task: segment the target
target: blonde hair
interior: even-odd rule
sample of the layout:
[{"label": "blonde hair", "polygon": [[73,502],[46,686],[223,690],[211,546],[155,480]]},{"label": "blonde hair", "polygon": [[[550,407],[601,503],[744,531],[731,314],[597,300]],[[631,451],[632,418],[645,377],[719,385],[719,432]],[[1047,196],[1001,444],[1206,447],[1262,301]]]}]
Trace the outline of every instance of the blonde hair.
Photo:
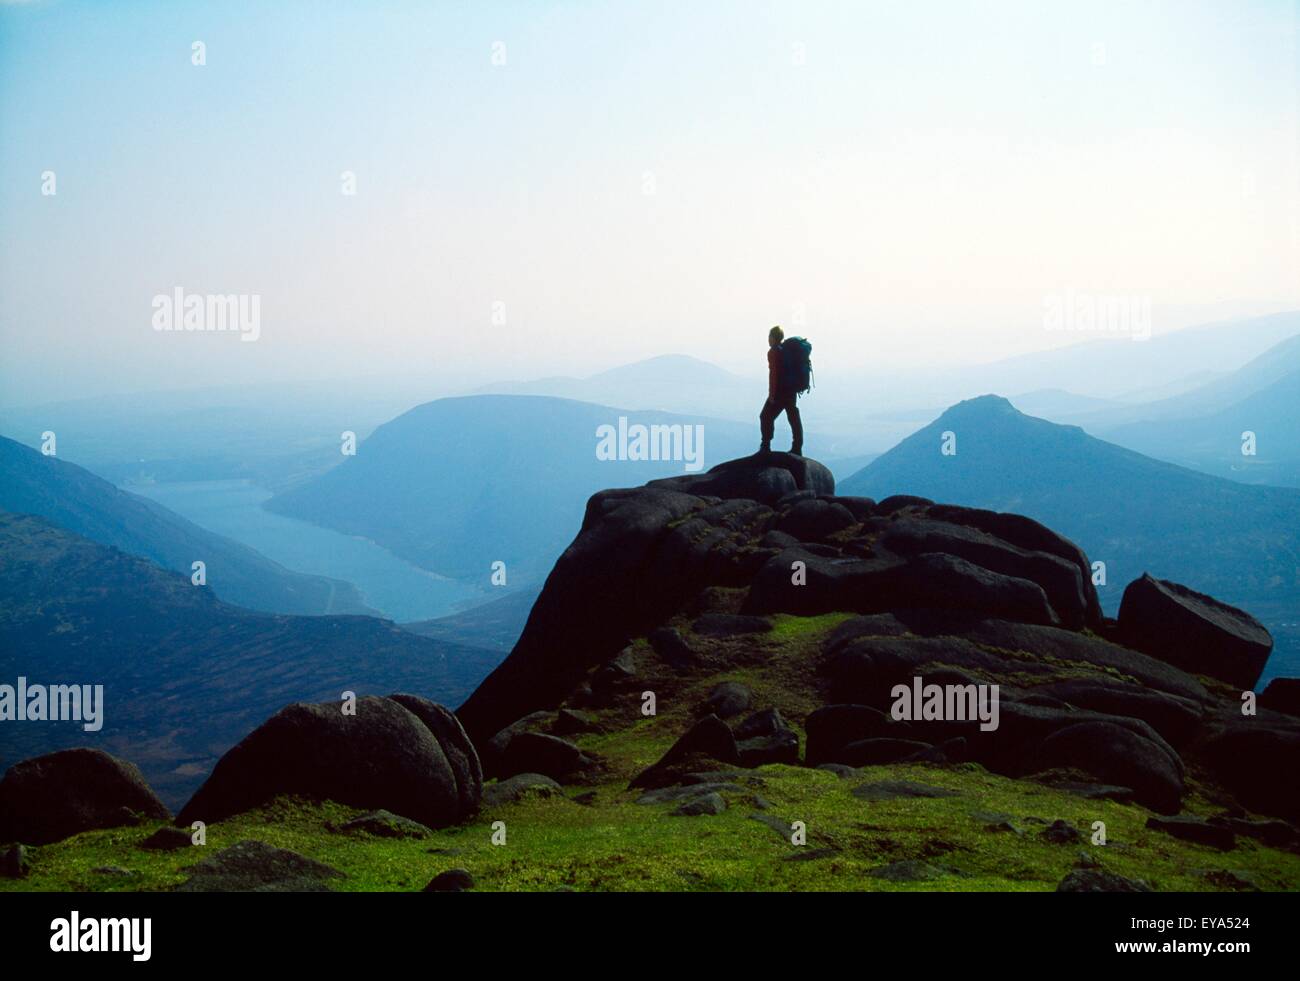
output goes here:
[{"label": "blonde hair", "polygon": [[782,341],[784,338],[784,333],[781,327],[779,325],[773,326],[769,332],[769,342],[774,340],[778,342]]}]

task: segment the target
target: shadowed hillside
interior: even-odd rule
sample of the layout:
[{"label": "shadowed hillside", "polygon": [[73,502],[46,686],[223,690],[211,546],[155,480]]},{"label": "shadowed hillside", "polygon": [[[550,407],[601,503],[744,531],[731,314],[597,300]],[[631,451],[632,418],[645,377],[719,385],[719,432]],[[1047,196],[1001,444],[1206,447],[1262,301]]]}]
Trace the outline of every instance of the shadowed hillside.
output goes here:
[{"label": "shadowed hillside", "polygon": [[167,803],[178,804],[201,782],[218,756],[284,703],[302,699],[338,700],[343,691],[410,690],[453,702],[468,693],[501,657],[500,653],[415,636],[386,621],[360,616],[304,617],[255,613],[223,603],[208,588],[192,586],[188,578],[62,530],[37,517],[0,513],[0,678],[10,686],[22,674],[33,684],[104,684],[105,720],[102,731],[90,735],[74,722],[4,722],[3,764],[68,746],[95,745],[136,762]]},{"label": "shadowed hillside", "polygon": [[330,613],[372,613],[355,588],[347,582],[290,571],[246,546],[203,529],[154,502],[122,490],[78,466],[42,454],[12,440],[0,436],[0,510],[40,516],[73,533],[190,576],[193,561],[205,562],[208,586],[225,601],[259,611],[308,615]]}]

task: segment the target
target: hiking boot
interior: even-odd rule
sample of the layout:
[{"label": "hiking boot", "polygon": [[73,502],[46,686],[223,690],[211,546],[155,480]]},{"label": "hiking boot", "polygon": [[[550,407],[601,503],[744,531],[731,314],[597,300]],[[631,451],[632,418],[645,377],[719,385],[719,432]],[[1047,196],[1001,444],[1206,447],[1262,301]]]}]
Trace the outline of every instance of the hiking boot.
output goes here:
[{"label": "hiking boot", "polygon": [[802,455],[802,445],[796,445],[791,447],[791,448],[788,452],[793,455]]},{"label": "hiking boot", "polygon": [[760,445],[758,452],[760,454],[767,454],[771,452],[770,442],[763,441]]}]

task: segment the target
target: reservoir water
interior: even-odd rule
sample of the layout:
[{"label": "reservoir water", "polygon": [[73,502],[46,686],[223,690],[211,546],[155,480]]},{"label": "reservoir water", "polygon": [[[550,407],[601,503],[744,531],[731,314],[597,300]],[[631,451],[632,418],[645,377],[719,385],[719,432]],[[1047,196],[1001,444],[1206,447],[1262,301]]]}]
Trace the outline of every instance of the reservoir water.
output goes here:
[{"label": "reservoir water", "polygon": [[363,595],[367,605],[400,622],[444,616],[491,598],[485,592],[424,570],[395,555],[375,543],[267,511],[261,505],[272,493],[244,479],[131,485],[128,490],[159,503],[204,528],[253,548],[292,571],[322,575],[353,583]]}]

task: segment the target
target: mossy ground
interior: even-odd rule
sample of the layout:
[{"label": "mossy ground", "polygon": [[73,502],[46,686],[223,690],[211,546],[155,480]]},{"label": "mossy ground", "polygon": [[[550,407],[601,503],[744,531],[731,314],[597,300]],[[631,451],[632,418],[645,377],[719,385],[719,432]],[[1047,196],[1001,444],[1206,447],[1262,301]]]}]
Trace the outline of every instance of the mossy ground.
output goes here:
[{"label": "mossy ground", "polygon": [[[709,669],[678,677],[659,663],[643,640],[634,645],[638,686],[658,693],[657,715],[644,717],[637,697],[593,714],[603,731],[575,737],[584,749],[599,754],[607,767],[598,780],[551,797],[533,796],[484,812],[466,825],[431,832],[426,839],[389,839],[332,830],[362,811],[336,804],[282,799],[265,808],[208,826],[206,846],[158,854],[137,847],[159,824],[92,832],[33,850],[33,870],[25,880],[0,880],[0,890],[168,890],[184,880],[187,866],[242,838],[259,839],[327,863],[347,876],[333,887],[345,891],[417,891],[442,870],[468,868],[479,890],[800,890],[1051,891],[1085,851],[1104,868],[1164,891],[1212,891],[1248,883],[1265,890],[1300,890],[1300,856],[1243,839],[1227,854],[1145,828],[1150,811],[1135,805],[1089,800],[1035,783],[994,775],[975,765],[900,764],[865,768],[852,778],[800,767],[768,766],[745,774],[759,781],[727,795],[729,808],[717,816],[676,817],[673,803],[642,805],[627,787],[629,777],[655,761],[690,724],[695,706],[718,680],[741,680],[755,691],[755,707],[776,706],[797,725],[820,702],[808,679],[812,649],[844,616],[807,617],[777,617],[769,635],[711,641],[689,638],[709,659]],[[868,801],[852,796],[854,786],[882,780],[909,780],[956,791],[956,797]],[[869,871],[902,860],[919,860],[942,869],[937,878],[903,883],[870,875]],[[1082,833],[1082,844],[1053,844],[1040,836],[1044,826],[1060,818]],[[806,844],[800,845],[750,816],[760,813],[806,826]],[[1214,808],[1194,794],[1185,802],[1191,812],[1213,813]],[[1095,821],[1105,822],[1107,844],[1089,841]],[[505,822],[505,844],[492,843],[496,821]],[[129,869],[130,875],[96,871],[109,865]],[[1020,831],[992,830],[1001,818]]]}]

